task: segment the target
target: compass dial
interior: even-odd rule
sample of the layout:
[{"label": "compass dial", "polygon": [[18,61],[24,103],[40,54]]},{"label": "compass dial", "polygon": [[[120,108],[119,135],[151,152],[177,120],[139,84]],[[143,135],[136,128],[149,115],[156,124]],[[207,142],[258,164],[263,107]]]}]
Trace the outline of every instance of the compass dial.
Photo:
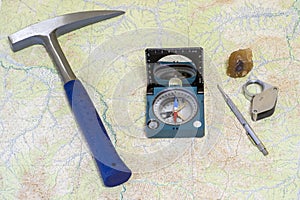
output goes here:
[{"label": "compass dial", "polygon": [[187,90],[183,89],[175,88],[167,89],[158,94],[156,98],[153,103],[153,112],[157,119],[166,124],[173,125],[180,125],[190,121],[190,120],[194,118],[198,111],[198,103],[195,96]]}]

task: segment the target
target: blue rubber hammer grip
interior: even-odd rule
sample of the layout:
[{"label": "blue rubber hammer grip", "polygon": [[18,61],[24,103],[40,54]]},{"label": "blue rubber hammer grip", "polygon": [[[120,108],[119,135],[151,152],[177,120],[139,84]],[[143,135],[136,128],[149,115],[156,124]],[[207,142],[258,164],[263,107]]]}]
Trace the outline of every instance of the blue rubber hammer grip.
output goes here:
[{"label": "blue rubber hammer grip", "polygon": [[129,179],[131,175],[131,171],[124,163],[119,156],[110,140],[105,128],[87,92],[80,81],[76,79],[65,83],[64,87],[72,110],[75,116],[76,120],[79,125],[92,154],[94,158],[103,180],[104,186],[111,187],[119,185],[125,182]]}]

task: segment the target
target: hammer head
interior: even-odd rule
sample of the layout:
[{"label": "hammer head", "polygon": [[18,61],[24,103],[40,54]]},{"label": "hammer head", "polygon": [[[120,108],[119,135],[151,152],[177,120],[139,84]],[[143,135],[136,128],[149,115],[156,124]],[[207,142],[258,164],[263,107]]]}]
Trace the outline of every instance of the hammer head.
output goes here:
[{"label": "hammer head", "polygon": [[126,12],[120,11],[108,11],[102,10],[104,11],[90,11],[74,13],[63,15],[34,24],[19,31],[13,34],[8,37],[13,51],[17,51],[32,45],[37,44],[43,44],[43,37],[49,37],[50,34],[55,33],[57,37],[64,34],[88,25],[124,14]]}]

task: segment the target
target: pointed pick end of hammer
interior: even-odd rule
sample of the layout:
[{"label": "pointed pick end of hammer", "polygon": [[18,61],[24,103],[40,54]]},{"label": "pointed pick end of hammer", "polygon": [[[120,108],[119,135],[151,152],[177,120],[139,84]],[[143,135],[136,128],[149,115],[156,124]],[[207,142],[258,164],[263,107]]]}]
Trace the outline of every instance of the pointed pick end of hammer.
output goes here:
[{"label": "pointed pick end of hammer", "polygon": [[68,14],[58,17],[58,21],[60,25],[56,30],[56,35],[59,36],[72,31],[88,25],[108,19],[116,17],[125,14],[125,12],[124,11],[114,10],[99,10],[95,11],[89,11],[74,13]]},{"label": "pointed pick end of hammer", "polygon": [[43,37],[47,37],[54,32],[57,37],[72,31],[94,23],[119,16],[125,13],[124,11],[112,10],[97,10],[95,11],[88,11],[72,13],[63,15],[34,24],[27,27],[13,34],[8,37],[11,47],[15,52],[29,46],[36,44],[43,44]]}]

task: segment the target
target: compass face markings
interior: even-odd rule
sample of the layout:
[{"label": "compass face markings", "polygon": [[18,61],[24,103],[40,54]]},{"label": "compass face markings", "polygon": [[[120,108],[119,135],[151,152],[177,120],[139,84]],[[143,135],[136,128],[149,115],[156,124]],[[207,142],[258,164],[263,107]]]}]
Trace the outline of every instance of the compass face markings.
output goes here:
[{"label": "compass face markings", "polygon": [[198,109],[198,104],[195,95],[184,89],[173,89],[167,89],[158,94],[156,98],[153,103],[153,112],[157,119],[162,122],[166,124],[173,125],[180,125],[188,122],[196,116]]}]

